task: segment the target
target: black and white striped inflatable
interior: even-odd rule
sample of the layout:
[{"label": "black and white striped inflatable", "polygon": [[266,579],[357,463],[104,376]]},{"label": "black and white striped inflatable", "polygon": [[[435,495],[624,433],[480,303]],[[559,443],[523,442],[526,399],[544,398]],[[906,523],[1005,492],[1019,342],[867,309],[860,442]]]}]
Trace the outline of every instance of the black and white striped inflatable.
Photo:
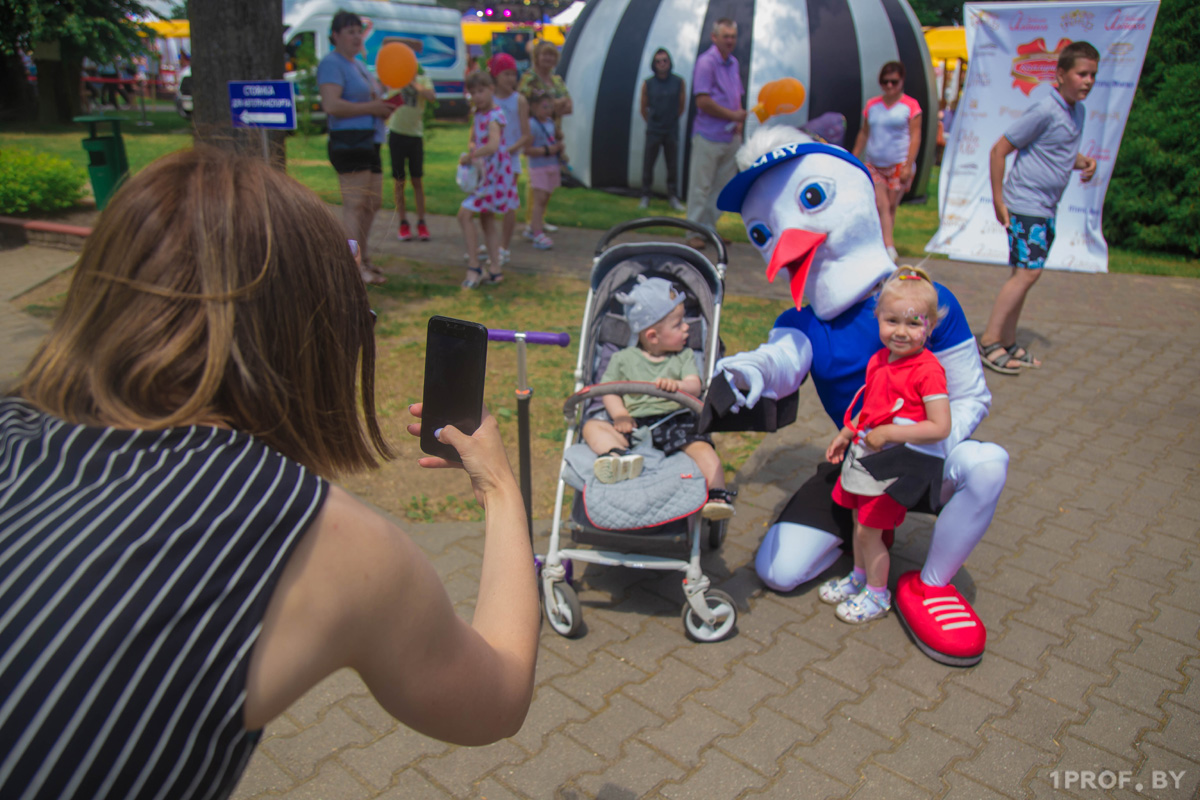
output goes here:
[{"label": "black and white striped inflatable", "polygon": [[[595,188],[640,188],[645,128],[639,111],[640,83],[651,74],[652,52],[663,46],[673,55],[674,71],[685,78],[689,94],[695,58],[711,45],[710,34],[714,21],[725,16],[738,22],[739,35],[736,49],[749,108],[765,83],[787,76],[798,78],[807,89],[804,107],[783,119],[797,126],[826,112],[837,111],[846,117],[845,147],[852,148],[866,101],[881,93],[877,74],[884,63],[897,59],[906,65],[905,91],[919,102],[923,110],[923,138],[912,195],[922,195],[935,150],[936,112],[934,74],[919,22],[905,0],[589,0],[565,42],[559,67],[573,99],[574,113],[564,119],[564,135],[576,177]],[[689,128],[695,112],[693,99],[680,123],[680,180],[686,188]],[[656,189],[664,192],[667,174],[660,158],[656,168]],[[759,122],[750,114],[745,134],[751,134]]]}]

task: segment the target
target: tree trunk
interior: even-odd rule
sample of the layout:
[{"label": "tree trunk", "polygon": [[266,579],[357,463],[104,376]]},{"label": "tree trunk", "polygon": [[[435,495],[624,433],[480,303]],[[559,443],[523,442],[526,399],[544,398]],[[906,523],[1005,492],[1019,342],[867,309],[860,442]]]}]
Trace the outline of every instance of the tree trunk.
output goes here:
[{"label": "tree trunk", "polygon": [[38,122],[44,126],[70,124],[73,117],[82,114],[80,91],[81,70],[79,61],[68,59],[60,60],[34,59],[37,70],[37,86]]},{"label": "tree trunk", "polygon": [[6,119],[18,119],[24,121],[32,121],[36,119],[36,104],[34,87],[27,79],[21,59],[15,55],[2,55],[0,59],[0,111]]},{"label": "tree trunk", "polygon": [[[195,141],[246,154],[262,154],[261,132],[256,129],[236,129],[232,127],[227,85],[230,80],[283,80],[283,0],[206,0],[189,5],[192,51],[193,124]],[[271,131],[270,148],[272,163],[283,169],[286,162],[285,131]]]}]

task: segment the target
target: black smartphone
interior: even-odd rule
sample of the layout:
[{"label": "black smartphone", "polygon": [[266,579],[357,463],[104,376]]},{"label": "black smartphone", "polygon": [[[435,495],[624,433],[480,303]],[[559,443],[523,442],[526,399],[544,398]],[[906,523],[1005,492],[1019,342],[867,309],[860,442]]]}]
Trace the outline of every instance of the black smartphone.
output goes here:
[{"label": "black smartphone", "polygon": [[437,441],[433,433],[449,423],[470,436],[481,425],[484,396],[487,348],[487,329],[478,323],[434,315],[428,322],[420,445],[424,453],[455,461],[462,461],[455,448]]}]

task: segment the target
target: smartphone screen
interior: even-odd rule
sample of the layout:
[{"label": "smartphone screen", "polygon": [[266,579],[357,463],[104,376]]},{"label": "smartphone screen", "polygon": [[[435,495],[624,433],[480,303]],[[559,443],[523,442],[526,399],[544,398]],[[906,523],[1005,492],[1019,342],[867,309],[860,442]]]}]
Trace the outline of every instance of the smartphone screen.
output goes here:
[{"label": "smartphone screen", "polygon": [[466,434],[473,434],[481,423],[485,381],[487,346],[487,328],[477,323],[434,315],[428,323],[423,395],[423,410],[421,432],[421,448],[423,452],[455,461],[462,461],[455,449],[436,440],[433,433],[448,423]]}]

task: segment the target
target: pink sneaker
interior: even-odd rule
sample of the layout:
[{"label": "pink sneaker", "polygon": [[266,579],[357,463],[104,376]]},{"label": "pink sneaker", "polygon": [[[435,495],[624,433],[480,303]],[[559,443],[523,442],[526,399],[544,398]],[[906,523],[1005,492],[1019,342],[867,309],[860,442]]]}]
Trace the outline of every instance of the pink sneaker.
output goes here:
[{"label": "pink sneaker", "polygon": [[399,226],[398,237],[399,241],[410,241],[412,238],[411,230],[407,221],[402,221]]},{"label": "pink sneaker", "polygon": [[417,230],[418,238],[422,241],[429,241],[431,238],[430,233],[424,221],[419,221],[417,225]]}]

